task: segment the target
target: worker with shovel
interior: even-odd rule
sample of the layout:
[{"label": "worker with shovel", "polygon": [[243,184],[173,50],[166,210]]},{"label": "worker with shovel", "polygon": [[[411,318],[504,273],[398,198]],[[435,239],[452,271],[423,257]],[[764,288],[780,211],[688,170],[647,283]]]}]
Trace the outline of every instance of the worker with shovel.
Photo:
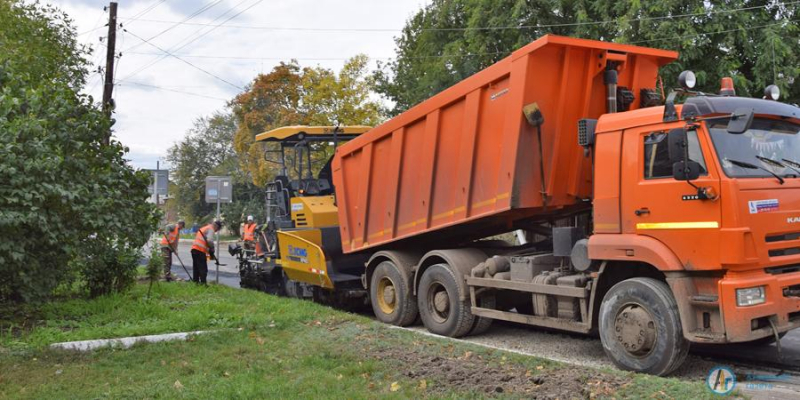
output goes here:
[{"label": "worker with shovel", "polygon": [[179,245],[180,231],[185,227],[185,223],[183,220],[179,220],[176,224],[167,225],[160,241],[162,255],[164,262],[164,276],[166,281],[169,282],[173,280],[171,272],[172,262],[172,254],[177,253],[178,243]]},{"label": "worker with shovel", "polygon": [[198,230],[191,249],[193,264],[193,273],[192,280],[197,283],[206,284],[206,280],[208,271],[207,258],[217,260],[215,254],[213,235],[221,229],[221,221],[217,220],[212,223],[205,226]]}]

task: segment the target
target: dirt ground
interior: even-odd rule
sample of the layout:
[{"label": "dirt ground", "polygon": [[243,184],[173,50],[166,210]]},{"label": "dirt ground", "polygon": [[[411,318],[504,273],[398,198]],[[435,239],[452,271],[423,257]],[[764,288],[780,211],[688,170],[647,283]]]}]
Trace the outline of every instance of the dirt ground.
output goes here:
[{"label": "dirt ground", "polygon": [[367,346],[365,350],[369,357],[383,360],[391,359],[396,361],[398,370],[403,375],[415,381],[430,394],[452,390],[462,392],[472,392],[481,396],[512,396],[517,395],[533,399],[564,399],[606,397],[614,394],[621,388],[630,383],[630,379],[600,372],[587,368],[561,367],[554,364],[544,365],[522,366],[517,363],[506,362],[505,357],[499,358],[490,354],[485,355],[475,354],[468,351],[462,354],[450,354],[446,347],[438,352],[428,348],[400,349],[389,346]]}]

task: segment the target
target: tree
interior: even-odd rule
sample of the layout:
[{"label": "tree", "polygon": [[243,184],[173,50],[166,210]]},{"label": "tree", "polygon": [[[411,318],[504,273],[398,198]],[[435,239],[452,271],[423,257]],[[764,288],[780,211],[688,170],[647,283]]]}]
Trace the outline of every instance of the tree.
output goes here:
[{"label": "tree", "polygon": [[274,165],[264,160],[265,144],[255,142],[255,135],[274,128],[289,125],[377,125],[382,119],[379,102],[369,98],[375,83],[367,71],[367,59],[364,55],[354,57],[347,61],[341,71],[337,74],[330,70],[319,67],[301,69],[295,61],[280,64],[269,73],[257,76],[244,92],[238,95],[230,104],[239,125],[234,140],[234,148],[239,157],[243,169],[251,176],[253,184],[262,188],[275,173]]},{"label": "tree", "polygon": [[152,232],[158,217],[156,209],[146,202],[149,177],[147,173],[134,171],[123,159],[128,150],[115,140],[105,147],[103,140],[113,123],[90,98],[76,92],[85,81],[86,68],[85,51],[76,45],[75,32],[65,15],[50,7],[18,2],[0,2],[0,84],[0,302],[44,299],[58,286],[77,279],[91,296],[124,289],[133,283],[139,250]]},{"label": "tree", "polygon": [[192,220],[196,219],[200,220],[215,212],[214,206],[205,202],[205,177],[215,175],[234,175],[241,181],[249,181],[246,177],[238,176],[243,174],[240,168],[232,144],[237,125],[233,115],[229,113],[218,112],[208,117],[201,117],[196,119],[193,126],[182,140],[171,147],[168,152],[167,160],[171,165],[171,174],[175,190],[175,197],[179,214],[188,217]]},{"label": "tree", "polygon": [[672,85],[681,69],[693,69],[698,75],[699,90],[717,93],[721,76],[733,76],[739,96],[760,96],[764,87],[773,82],[780,87],[785,101],[792,103],[800,102],[800,56],[796,50],[800,41],[800,30],[796,21],[800,5],[796,3],[778,3],[759,0],[740,0],[709,3],[684,0],[667,0],[656,2],[593,0],[589,2],[553,0],[435,0],[408,20],[400,36],[396,38],[397,58],[386,64],[375,74],[379,92],[395,103],[392,114],[397,114],[426,99],[457,82],[505,57],[514,50],[547,33],[678,50],[681,59],[662,70],[664,84]]}]

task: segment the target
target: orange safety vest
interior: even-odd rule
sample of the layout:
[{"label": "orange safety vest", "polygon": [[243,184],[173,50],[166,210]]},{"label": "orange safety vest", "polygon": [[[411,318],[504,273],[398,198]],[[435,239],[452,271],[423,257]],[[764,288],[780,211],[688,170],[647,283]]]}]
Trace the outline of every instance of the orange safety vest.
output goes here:
[{"label": "orange safety vest", "polygon": [[192,245],[192,249],[200,251],[206,254],[210,254],[209,245],[207,240],[209,236],[214,234],[213,224],[210,224],[203,227],[197,232],[196,236]]},{"label": "orange safety vest", "polygon": [[256,225],[257,224],[254,223],[250,224],[246,224],[244,225],[244,229],[243,240],[246,241],[255,241],[255,233]]},{"label": "orange safety vest", "polygon": [[171,247],[176,246],[178,241],[180,232],[180,228],[178,224],[176,224],[174,230],[170,231],[165,235],[162,235],[161,241],[160,243],[162,247]]}]

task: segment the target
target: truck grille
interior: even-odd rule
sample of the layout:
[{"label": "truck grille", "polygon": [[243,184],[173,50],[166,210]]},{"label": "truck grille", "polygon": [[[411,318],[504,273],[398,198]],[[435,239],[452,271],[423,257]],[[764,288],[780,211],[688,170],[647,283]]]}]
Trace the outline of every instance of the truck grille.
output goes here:
[{"label": "truck grille", "polygon": [[766,268],[765,271],[766,272],[773,275],[778,275],[788,273],[792,273],[800,271],[800,264],[793,264],[791,265],[779,266]]},{"label": "truck grille", "polygon": [[767,235],[764,240],[768,243],[784,241],[795,240],[800,239],[800,232],[795,232],[793,233],[782,234],[776,235]]},{"label": "truck grille", "polygon": [[769,253],[769,257],[773,257],[784,256],[800,254],[800,247],[794,247],[790,248],[782,249],[769,250],[768,255]]},{"label": "truck grille", "polygon": [[[769,257],[777,257],[795,255],[800,254],[800,247],[798,247],[796,242],[800,237],[800,232],[793,232],[789,233],[768,235],[764,238],[766,243],[774,243],[780,246],[781,242],[788,242],[793,241],[794,243],[788,243],[786,244],[792,247],[778,248],[773,248],[768,251]],[[772,245],[769,247],[776,247],[778,246]]]}]

